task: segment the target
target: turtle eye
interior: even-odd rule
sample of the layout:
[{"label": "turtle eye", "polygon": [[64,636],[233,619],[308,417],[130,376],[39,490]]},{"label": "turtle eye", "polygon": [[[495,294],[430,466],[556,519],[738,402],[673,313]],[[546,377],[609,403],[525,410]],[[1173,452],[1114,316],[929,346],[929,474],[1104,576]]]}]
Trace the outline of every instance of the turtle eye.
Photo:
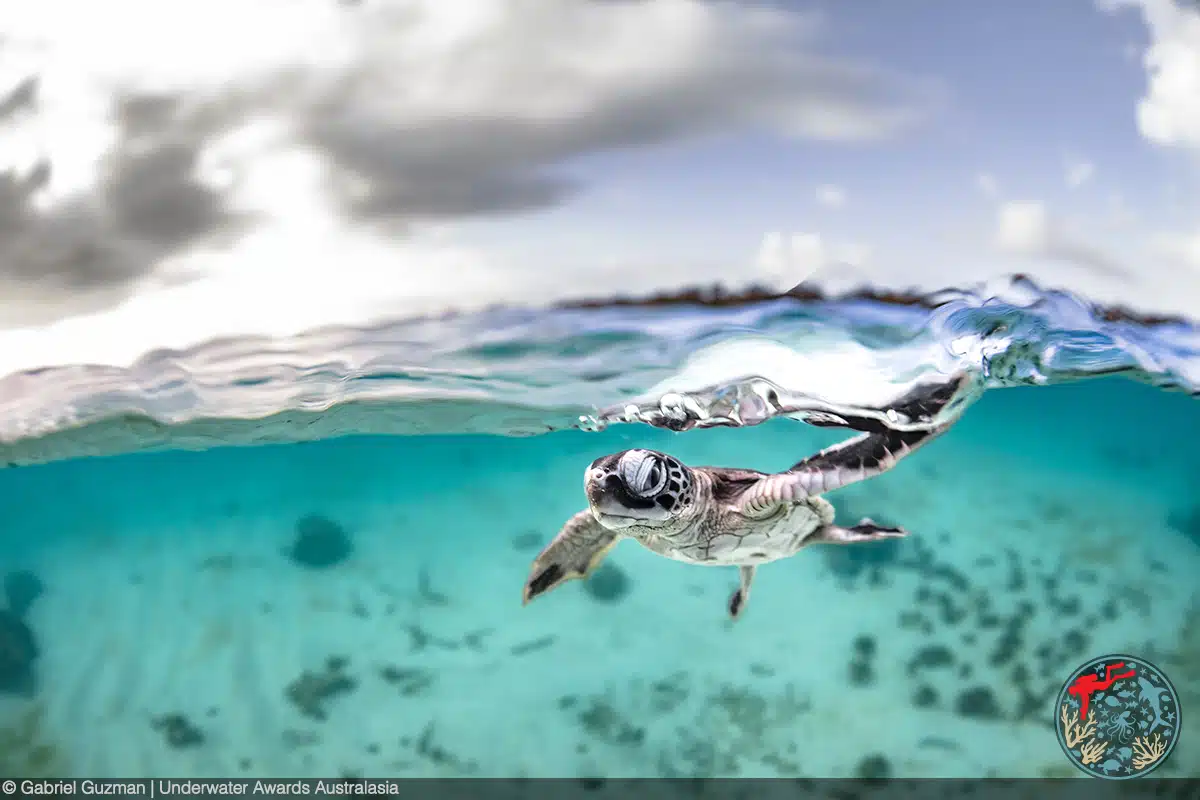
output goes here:
[{"label": "turtle eye", "polygon": [[658,457],[650,454],[641,454],[642,457],[631,459],[622,464],[622,477],[629,491],[639,497],[648,497],[659,493],[665,487],[667,480],[666,470]]},{"label": "turtle eye", "polygon": [[656,486],[660,482],[661,474],[661,468],[659,465],[655,464],[649,471],[646,477],[646,487],[639,487],[641,491],[645,491],[652,487]]}]

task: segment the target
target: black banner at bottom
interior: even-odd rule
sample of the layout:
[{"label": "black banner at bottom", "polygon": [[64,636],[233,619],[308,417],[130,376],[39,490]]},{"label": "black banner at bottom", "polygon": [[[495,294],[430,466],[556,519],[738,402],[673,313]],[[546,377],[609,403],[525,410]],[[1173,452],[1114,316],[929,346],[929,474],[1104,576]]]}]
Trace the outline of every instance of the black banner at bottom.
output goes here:
[{"label": "black banner at bottom", "polygon": [[624,800],[888,800],[939,800],[943,798],[971,798],[975,800],[1117,800],[1121,798],[1162,798],[1166,800],[1200,800],[1200,779],[1166,779],[1098,780],[1082,776],[1076,779],[551,779],[201,779],[76,780],[6,779],[0,782],[0,800],[4,797],[56,797],[93,796],[170,798],[239,797],[402,797],[417,800]]}]

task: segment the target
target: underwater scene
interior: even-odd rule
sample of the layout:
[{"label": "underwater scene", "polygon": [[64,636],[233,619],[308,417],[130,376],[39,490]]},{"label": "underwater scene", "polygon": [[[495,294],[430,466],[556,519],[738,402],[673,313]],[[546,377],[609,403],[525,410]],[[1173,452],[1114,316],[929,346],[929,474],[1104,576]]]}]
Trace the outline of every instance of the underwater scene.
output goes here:
[{"label": "underwater scene", "polygon": [[[959,294],[918,302],[793,296],[717,300],[692,296],[656,303],[466,315],[365,329],[341,329],[268,350],[255,341],[152,354],[128,370],[41,370],[0,381],[4,409],[0,533],[6,607],[0,614],[0,773],[25,776],[320,777],[1069,777],[1081,775],[1055,740],[1059,693],[1080,664],[1112,652],[1148,660],[1169,677],[1182,710],[1200,701],[1200,414],[1195,396],[1200,334],[1187,322],[1137,320],[1018,279],[1002,297]],[[738,568],[665,558],[626,536],[580,579],[522,603],[535,558],[588,501],[582,478],[594,460],[630,449],[667,453],[689,467],[709,465],[775,473],[865,430],[911,431],[937,424],[938,435],[879,474],[826,493],[841,527],[867,519],[908,536],[852,543],[818,542],[762,567],[736,620],[729,613]],[[1200,732],[1193,714],[1161,727],[1179,739],[1157,777],[1200,774]],[[1117,744],[1137,738],[1139,717],[1100,705],[1099,734]],[[948,385],[956,396],[928,415],[903,413],[914,387]],[[1093,762],[1113,772],[1138,755],[1132,745]]]}]

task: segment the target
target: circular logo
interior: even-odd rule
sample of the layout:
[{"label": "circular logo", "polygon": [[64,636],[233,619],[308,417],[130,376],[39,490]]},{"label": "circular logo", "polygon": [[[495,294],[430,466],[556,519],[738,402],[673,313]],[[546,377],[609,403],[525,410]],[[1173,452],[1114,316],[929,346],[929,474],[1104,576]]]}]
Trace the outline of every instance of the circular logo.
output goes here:
[{"label": "circular logo", "polygon": [[1069,760],[1089,775],[1107,779],[1128,779],[1149,774],[1167,759],[1176,745],[1180,729],[1181,709],[1174,687],[1162,671],[1143,659],[1118,654],[1099,657],[1084,664],[1074,671],[1064,684],[1057,701],[1055,724],[1058,740]]}]

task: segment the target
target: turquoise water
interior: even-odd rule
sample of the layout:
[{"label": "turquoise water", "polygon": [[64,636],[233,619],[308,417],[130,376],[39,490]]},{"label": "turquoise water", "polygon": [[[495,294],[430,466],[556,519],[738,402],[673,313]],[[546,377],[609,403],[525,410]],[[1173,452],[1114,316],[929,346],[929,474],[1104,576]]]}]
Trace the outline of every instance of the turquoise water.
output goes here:
[{"label": "turquoise water", "polygon": [[[0,471],[0,571],[36,576],[21,623],[34,637],[38,656],[27,660],[10,623],[0,662],[0,773],[87,776],[813,776],[1074,776],[1053,732],[1056,693],[1077,664],[1113,651],[1151,658],[1172,678],[1186,709],[1200,698],[1200,410],[1194,397],[1147,383],[1193,390],[1192,329],[1088,318],[1042,300],[1020,312],[1005,306],[1003,332],[974,303],[970,338],[960,315],[878,305],[632,310],[583,332],[549,313],[454,340],[430,334],[425,360],[414,355],[416,336],[392,336],[365,362],[348,346],[293,346],[220,362],[274,372],[273,381],[213,381],[194,355],[152,356],[132,373],[96,369],[57,374],[57,394],[34,391],[36,373],[0,382],[8,412],[4,450],[15,467]],[[520,593],[534,555],[582,507],[582,472],[595,457],[636,446],[665,450],[685,462],[779,470],[849,434],[796,420],[817,409],[881,408],[877,397],[909,380],[965,367],[978,383],[952,430],[882,476],[830,494],[842,522],[870,516],[911,530],[903,542],[809,549],[761,569],[745,614],[734,624],[724,610],[736,571],[676,564],[624,541],[596,574],[522,606]],[[1161,775],[1200,775],[1200,732],[1192,715]],[[859,349],[807,345],[814,329],[848,331]],[[191,363],[192,383],[153,365]],[[390,396],[362,396],[364,383],[390,386]],[[1137,368],[1133,377],[1068,378]]]}]

